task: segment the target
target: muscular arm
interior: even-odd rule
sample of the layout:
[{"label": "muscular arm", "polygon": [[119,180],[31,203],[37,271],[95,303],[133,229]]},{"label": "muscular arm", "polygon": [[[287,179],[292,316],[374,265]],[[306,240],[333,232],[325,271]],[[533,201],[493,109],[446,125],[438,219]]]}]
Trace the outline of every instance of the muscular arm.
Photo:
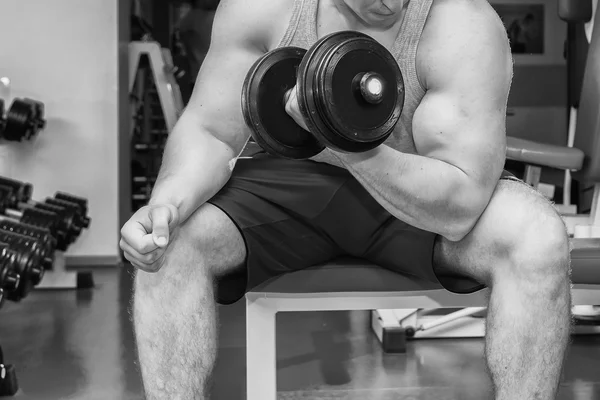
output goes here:
[{"label": "muscular arm", "polygon": [[440,0],[432,11],[421,41],[417,63],[419,75],[427,91],[413,118],[413,134],[418,155],[398,152],[385,145],[363,154],[335,154],[383,207],[399,219],[419,228],[437,233],[451,240],[460,240],[470,231],[489,202],[505,162],[505,110],[512,72],[512,63],[506,35],[499,20],[486,6],[471,4],[480,2],[469,2]]},{"label": "muscular arm", "polygon": [[241,111],[241,90],[243,81],[253,62],[266,52],[274,25],[267,22],[281,17],[281,1],[278,6],[269,5],[269,0],[224,0],[219,7],[214,22],[211,46],[197,79],[193,95],[187,107],[169,136],[165,149],[161,169],[149,204],[174,204],[179,210],[181,220],[185,221],[195,210],[218,192],[230,178],[232,169],[249,136]]}]

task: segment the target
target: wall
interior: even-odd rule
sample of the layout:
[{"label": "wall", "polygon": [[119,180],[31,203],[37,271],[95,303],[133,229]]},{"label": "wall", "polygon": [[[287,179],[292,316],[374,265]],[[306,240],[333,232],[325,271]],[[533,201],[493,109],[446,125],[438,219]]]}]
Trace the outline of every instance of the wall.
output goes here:
[{"label": "wall", "polygon": [[[514,62],[514,76],[509,101],[509,114],[507,120],[507,133],[511,136],[562,145],[566,144],[567,110],[567,71],[564,48],[568,26],[558,16],[556,0],[492,0],[491,4],[499,13],[506,25],[510,25],[515,16],[522,16],[532,11],[529,6],[543,5],[543,19],[539,36],[543,44],[542,54],[513,54]],[[536,21],[541,22],[536,15]]]},{"label": "wall", "polygon": [[[543,43],[543,54],[514,54],[514,76],[508,103],[507,134],[515,137],[557,145],[567,145],[568,103],[568,95],[567,84],[568,78],[566,61],[564,57],[564,49],[567,31],[566,23],[558,18],[556,0],[491,0],[492,4],[508,24],[511,16],[501,14],[510,10],[531,5],[544,4]],[[562,186],[564,173],[557,170],[543,169],[542,181]]]},{"label": "wall", "polygon": [[516,64],[514,68],[514,76],[508,103],[507,130],[508,135],[558,145],[565,145],[567,140],[567,70],[566,65],[557,65],[525,66]]},{"label": "wall", "polygon": [[69,250],[68,259],[87,264],[112,264],[119,259],[118,245],[120,224],[119,162],[123,163],[120,138],[119,87],[119,51],[124,52],[119,43],[119,7],[127,9],[121,0],[3,0],[0,12],[0,76],[7,76],[12,80],[12,97],[30,97],[44,102],[48,126],[35,141],[1,145],[0,174],[34,183],[34,198],[42,199],[60,190],[88,198],[92,225]]}]

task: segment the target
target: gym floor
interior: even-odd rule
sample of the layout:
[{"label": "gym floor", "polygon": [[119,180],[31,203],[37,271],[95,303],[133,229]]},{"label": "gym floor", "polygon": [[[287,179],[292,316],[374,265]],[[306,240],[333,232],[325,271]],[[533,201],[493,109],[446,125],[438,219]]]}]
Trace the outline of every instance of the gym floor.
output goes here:
[{"label": "gym floor", "polygon": [[[337,399],[408,400],[492,400],[490,382],[485,373],[482,340],[443,340],[411,342],[406,355],[384,355],[369,327],[369,314],[365,312],[282,313],[278,319],[278,373],[279,399],[289,400],[296,399],[331,400]],[[136,364],[133,336],[128,311],[132,280],[128,269],[95,271],[96,289],[81,291],[34,292],[20,304],[8,303],[0,311],[0,343],[5,353],[5,361],[16,366],[21,389],[15,398],[21,400],[99,400],[142,399],[140,379]],[[245,400],[245,325],[244,302],[221,309],[220,359],[216,371],[213,399]],[[571,346],[558,399],[588,400],[600,398],[600,337],[575,337]]]}]

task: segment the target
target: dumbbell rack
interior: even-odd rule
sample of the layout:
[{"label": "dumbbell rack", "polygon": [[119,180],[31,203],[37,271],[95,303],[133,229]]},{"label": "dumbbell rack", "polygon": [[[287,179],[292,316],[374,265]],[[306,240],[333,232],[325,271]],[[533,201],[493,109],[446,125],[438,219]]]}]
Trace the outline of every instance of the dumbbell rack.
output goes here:
[{"label": "dumbbell rack", "polygon": [[131,135],[132,159],[131,171],[132,183],[132,209],[135,210],[146,204],[159,171],[164,146],[168,135],[172,130],[184,107],[180,90],[173,73],[174,69],[170,50],[161,48],[157,42],[132,42],[129,47],[130,67],[130,93],[133,104],[133,119]]}]

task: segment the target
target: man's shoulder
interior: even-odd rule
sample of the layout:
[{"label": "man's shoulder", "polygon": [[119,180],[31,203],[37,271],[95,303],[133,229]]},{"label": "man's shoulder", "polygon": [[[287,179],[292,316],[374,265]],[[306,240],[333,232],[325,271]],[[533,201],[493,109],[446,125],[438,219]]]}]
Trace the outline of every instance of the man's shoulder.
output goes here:
[{"label": "man's shoulder", "polygon": [[268,47],[269,43],[280,32],[283,21],[288,21],[292,13],[295,0],[280,0],[276,1],[268,0],[221,0],[221,4],[217,10],[216,18],[226,20],[227,27],[232,31],[236,31],[254,42],[258,42]]},{"label": "man's shoulder", "polygon": [[[417,66],[420,77],[455,63],[481,63],[483,68],[486,61],[495,60],[499,68],[503,68],[511,63],[502,62],[511,58],[506,30],[500,18],[487,0],[434,0],[420,40],[417,58]],[[434,66],[440,63],[444,63],[439,69]]]},{"label": "man's shoulder", "polygon": [[437,19],[443,18],[458,23],[466,23],[471,22],[478,25],[480,24],[503,25],[500,19],[488,0],[433,0],[430,13],[430,18],[433,17]]}]

